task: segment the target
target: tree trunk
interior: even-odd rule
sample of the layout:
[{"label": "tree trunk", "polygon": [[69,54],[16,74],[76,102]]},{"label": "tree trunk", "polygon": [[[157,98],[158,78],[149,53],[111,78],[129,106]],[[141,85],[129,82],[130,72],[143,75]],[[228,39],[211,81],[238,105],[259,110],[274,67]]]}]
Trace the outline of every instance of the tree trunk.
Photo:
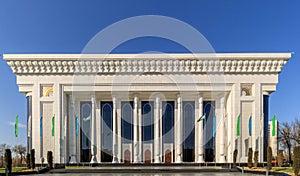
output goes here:
[{"label": "tree trunk", "polygon": [[288,149],[289,157],[289,161],[292,165],[293,161],[292,163],[291,150],[291,145],[288,145]]}]

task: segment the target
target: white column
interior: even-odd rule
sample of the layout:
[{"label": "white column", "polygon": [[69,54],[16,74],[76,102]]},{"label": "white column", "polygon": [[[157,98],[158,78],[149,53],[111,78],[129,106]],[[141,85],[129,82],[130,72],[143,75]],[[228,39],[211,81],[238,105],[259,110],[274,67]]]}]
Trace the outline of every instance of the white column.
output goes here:
[{"label": "white column", "polygon": [[117,104],[116,102],[117,100],[115,96],[113,96],[113,160],[112,162],[114,163],[118,163],[118,159],[117,155],[118,149],[117,134],[118,129],[117,128],[117,113],[116,115],[117,109]]},{"label": "white column", "polygon": [[76,136],[75,131],[76,129],[75,124],[76,126],[75,117],[75,100],[73,96],[74,95],[70,95],[70,100],[69,98],[70,103],[70,107],[69,122],[69,129],[70,127],[69,134],[69,145],[71,157],[69,162],[72,164],[73,163],[77,163],[76,154]]},{"label": "white column", "polygon": [[177,100],[177,112],[176,127],[176,158],[175,162],[178,163],[182,163],[182,153],[183,155],[182,146],[182,99],[181,95],[178,95]]},{"label": "white column", "polygon": [[133,146],[134,144],[133,148],[134,156],[133,162],[135,163],[138,163],[139,161],[139,152],[138,148],[139,150],[138,141],[138,96],[136,93],[134,96],[134,106],[133,123],[134,128],[133,133],[134,133],[133,140]]},{"label": "white column", "polygon": [[92,95],[91,97],[92,107],[92,111],[91,116],[92,114],[91,121],[91,129],[92,127],[91,132],[91,153],[92,157],[90,163],[97,163],[97,158],[96,154],[97,156],[96,140],[96,112],[95,114],[96,110],[95,99],[95,95]]},{"label": "white column", "polygon": [[226,162],[225,157],[225,105],[224,107],[225,96],[223,95],[221,95],[220,100],[220,131],[219,129],[220,133],[220,145],[219,150],[220,148],[219,152],[220,154],[219,163],[224,163]]},{"label": "white column", "polygon": [[[199,121],[201,122],[196,122],[196,125],[198,125],[197,131],[195,135],[197,136],[198,134],[198,145],[195,147],[198,147],[198,153],[197,160],[195,160],[199,163],[204,163],[204,133],[203,126],[204,120]],[[202,95],[199,95],[198,100],[198,105],[199,117],[196,118],[199,118],[203,116],[203,99]]]},{"label": "white column", "polygon": [[161,162],[160,157],[160,137],[159,139],[160,131],[160,119],[159,121],[160,117],[160,98],[161,97],[157,96],[155,102],[155,108],[154,125],[154,163],[159,163]]}]

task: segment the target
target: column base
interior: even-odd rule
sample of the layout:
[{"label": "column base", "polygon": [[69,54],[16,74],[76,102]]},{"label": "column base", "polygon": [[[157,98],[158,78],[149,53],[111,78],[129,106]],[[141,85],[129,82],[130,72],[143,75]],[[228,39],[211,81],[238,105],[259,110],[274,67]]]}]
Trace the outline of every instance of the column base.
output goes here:
[{"label": "column base", "polygon": [[140,161],[138,156],[136,156],[133,161],[133,163],[139,163]]},{"label": "column base", "polygon": [[198,155],[197,162],[198,163],[204,163],[205,162],[203,156],[204,155]]},{"label": "column base", "polygon": [[93,155],[90,162],[92,164],[98,163],[97,160],[97,159],[96,155]]},{"label": "column base", "polygon": [[76,156],[77,155],[71,155],[69,162],[71,164],[76,164],[77,163]]},{"label": "column base", "polygon": [[223,155],[221,155],[219,159],[219,163],[226,163],[225,156]]},{"label": "column base", "polygon": [[119,163],[118,159],[115,155],[115,157],[113,157],[113,159],[112,163]]},{"label": "column base", "polygon": [[160,157],[158,157],[160,156],[156,157],[155,156],[154,163],[161,163]]},{"label": "column base", "polygon": [[182,163],[183,162],[182,159],[181,155],[180,155],[176,157],[175,163]]}]

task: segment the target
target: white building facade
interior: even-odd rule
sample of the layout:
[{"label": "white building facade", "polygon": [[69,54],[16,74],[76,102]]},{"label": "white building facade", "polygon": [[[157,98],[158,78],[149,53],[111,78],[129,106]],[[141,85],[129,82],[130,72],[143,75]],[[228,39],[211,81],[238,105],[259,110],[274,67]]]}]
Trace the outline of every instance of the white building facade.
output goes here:
[{"label": "white building facade", "polygon": [[250,147],[255,151],[259,151],[259,162],[264,162],[268,143],[268,126],[269,120],[268,107],[269,95],[275,91],[281,69],[291,56],[291,53],[219,53],[217,54],[79,54],[5,54],[3,57],[16,75],[19,91],[25,94],[27,98],[28,120],[28,149],[35,149],[36,163],[40,163],[40,158],[46,158],[47,151],[53,151],[54,163],[202,163],[206,162],[223,163],[233,163],[233,150],[238,149],[238,162],[247,162],[247,154]]}]

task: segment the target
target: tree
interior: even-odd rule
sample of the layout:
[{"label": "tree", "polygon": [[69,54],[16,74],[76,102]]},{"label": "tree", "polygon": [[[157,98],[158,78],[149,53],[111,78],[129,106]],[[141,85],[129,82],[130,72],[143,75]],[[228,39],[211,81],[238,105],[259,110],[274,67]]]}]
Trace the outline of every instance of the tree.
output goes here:
[{"label": "tree", "polygon": [[31,149],[30,158],[30,167],[33,169],[35,169],[35,150],[33,149]]},{"label": "tree", "polygon": [[251,168],[252,168],[253,164],[252,160],[253,152],[252,148],[249,148],[248,153],[248,167]]},{"label": "tree", "polygon": [[3,167],[4,165],[4,157],[5,149],[9,149],[11,147],[9,145],[5,144],[0,144],[0,151],[1,159],[1,163],[0,167]]},{"label": "tree", "polygon": [[267,165],[269,170],[273,169],[272,168],[272,159],[273,157],[272,152],[272,148],[269,146],[267,150]]},{"label": "tree", "polygon": [[294,122],[292,122],[292,128],[291,139],[295,141],[299,146],[300,142],[300,119],[296,117]]},{"label": "tree", "polygon": [[12,167],[12,161],[11,150],[9,149],[5,149],[5,168],[9,171],[7,172],[11,173]]},{"label": "tree", "polygon": [[281,144],[282,144],[284,148],[287,148],[288,152],[289,162],[292,163],[292,158],[290,157],[292,157],[291,153],[292,145],[291,136],[292,138],[292,129],[291,125],[288,122],[284,122],[284,124],[283,122],[279,129],[280,136],[279,140]]},{"label": "tree", "polygon": [[295,176],[299,176],[298,175],[300,168],[300,146],[296,146],[295,148],[294,146],[294,158],[293,167]]},{"label": "tree", "polygon": [[254,167],[258,167],[258,159],[259,153],[260,152],[256,151],[254,153]]},{"label": "tree", "polygon": [[236,148],[233,153],[233,167],[236,167],[236,163],[238,152],[238,151]]},{"label": "tree", "polygon": [[26,148],[25,146],[21,145],[15,145],[12,150],[17,154],[15,155],[20,155],[20,162],[22,165],[23,158],[25,158]]},{"label": "tree", "polygon": [[278,150],[278,166],[281,167],[283,163],[283,150]]},{"label": "tree", "polygon": [[48,151],[47,154],[47,160],[48,166],[46,166],[50,169],[54,168],[53,167],[53,155],[52,151]]}]

